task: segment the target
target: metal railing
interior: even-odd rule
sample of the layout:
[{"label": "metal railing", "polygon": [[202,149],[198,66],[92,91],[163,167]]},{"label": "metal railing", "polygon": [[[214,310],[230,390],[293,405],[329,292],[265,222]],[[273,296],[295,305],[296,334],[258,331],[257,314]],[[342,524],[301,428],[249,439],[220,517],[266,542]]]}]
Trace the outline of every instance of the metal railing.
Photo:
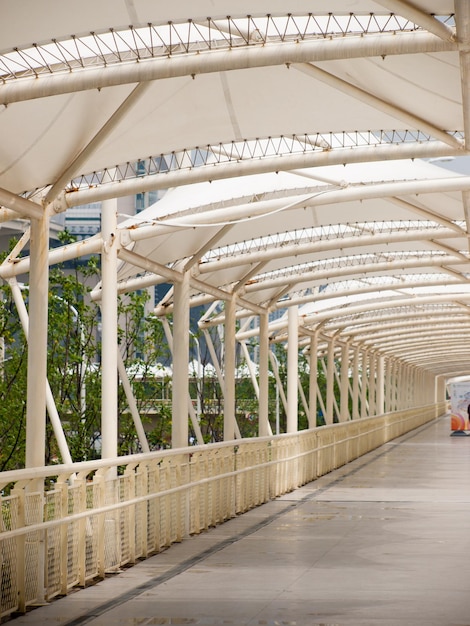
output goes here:
[{"label": "metal railing", "polygon": [[443,403],[272,437],[249,439],[75,464],[0,473],[0,489],[9,494],[1,496],[0,539],[0,570],[1,578],[0,617],[24,611],[29,606],[53,599],[121,567],[160,551],[192,534],[197,534],[315,479],[380,446],[390,440],[431,421],[447,410]]}]

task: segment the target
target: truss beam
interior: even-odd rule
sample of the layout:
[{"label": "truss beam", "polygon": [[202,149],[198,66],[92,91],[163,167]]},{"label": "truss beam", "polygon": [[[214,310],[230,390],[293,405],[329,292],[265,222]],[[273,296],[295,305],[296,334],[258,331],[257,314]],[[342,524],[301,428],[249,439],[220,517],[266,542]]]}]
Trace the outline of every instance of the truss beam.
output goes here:
[{"label": "truss beam", "polygon": [[46,77],[34,75],[30,78],[3,83],[0,87],[0,104],[5,106],[17,102],[81,91],[185,76],[192,77],[202,74],[258,67],[275,66],[294,63],[327,61],[336,59],[403,54],[430,53],[457,50],[455,43],[444,41],[433,34],[412,32],[414,33],[384,33],[359,37],[286,41],[222,50],[218,49],[176,57],[150,58],[138,63],[125,63],[100,67],[85,67],[78,71],[51,73]]},{"label": "truss beam", "polygon": [[129,196],[144,192],[160,190],[186,185],[227,179],[235,177],[282,171],[287,171],[305,168],[352,163],[375,162],[390,160],[445,157],[450,156],[460,156],[464,154],[461,149],[454,149],[439,141],[429,143],[409,142],[397,144],[391,143],[368,146],[343,148],[327,150],[302,152],[298,154],[268,156],[261,158],[237,159],[227,162],[211,164],[212,165],[153,174],[147,176],[123,179],[89,188],[78,188],[62,193],[54,203],[55,212],[61,212],[73,207],[114,198]]},{"label": "truss beam", "polygon": [[439,255],[433,258],[431,254],[424,256],[403,258],[397,257],[395,260],[391,254],[387,261],[370,261],[359,264],[359,259],[351,258],[351,265],[336,268],[333,264],[329,266],[307,269],[302,272],[298,272],[294,278],[293,272],[286,276],[278,276],[268,280],[259,280],[246,286],[246,293],[267,289],[277,288],[288,283],[294,285],[297,290],[300,285],[308,283],[319,285],[329,279],[333,273],[336,279],[348,277],[357,277],[372,273],[376,275],[408,270],[415,268],[439,267],[443,264],[461,263],[462,259],[458,256],[449,256]]},{"label": "truss beam", "polygon": [[[411,228],[407,230],[397,228],[397,231],[378,232],[371,235],[362,235],[337,237],[326,240],[320,239],[316,241],[305,243],[293,243],[289,245],[272,246],[266,249],[245,253],[237,257],[235,262],[233,257],[228,255],[215,261],[202,262],[199,266],[199,270],[202,275],[237,265],[253,265],[283,258],[288,258],[294,256],[298,261],[303,255],[316,254],[332,251],[336,252],[339,248],[347,250],[359,247],[363,248],[384,244],[402,243],[412,241],[432,241],[436,239],[455,237],[455,231],[446,229],[417,229]],[[458,256],[457,251],[447,250],[451,254]],[[255,274],[251,274],[247,277],[252,279]],[[467,261],[466,256],[462,259]]]},{"label": "truss beam", "polygon": [[414,6],[408,2],[403,0],[378,0],[381,5],[387,8],[394,13],[404,17],[418,25],[442,38],[443,40],[452,42],[456,40],[455,30],[437,19],[433,15],[424,12]]}]

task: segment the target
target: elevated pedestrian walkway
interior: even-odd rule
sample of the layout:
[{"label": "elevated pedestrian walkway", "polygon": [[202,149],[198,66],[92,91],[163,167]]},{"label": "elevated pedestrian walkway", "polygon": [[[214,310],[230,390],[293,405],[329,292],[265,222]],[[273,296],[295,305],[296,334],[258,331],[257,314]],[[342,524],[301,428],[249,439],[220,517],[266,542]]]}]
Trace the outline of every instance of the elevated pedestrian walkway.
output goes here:
[{"label": "elevated pedestrian walkway", "polygon": [[339,625],[462,626],[470,624],[470,491],[468,485],[470,473],[470,437],[450,437],[450,416],[444,416],[400,437],[294,491],[251,510],[201,534],[188,539],[121,572],[11,620],[11,626],[41,625],[74,626],[189,624],[200,626],[275,626],[328,626]]}]

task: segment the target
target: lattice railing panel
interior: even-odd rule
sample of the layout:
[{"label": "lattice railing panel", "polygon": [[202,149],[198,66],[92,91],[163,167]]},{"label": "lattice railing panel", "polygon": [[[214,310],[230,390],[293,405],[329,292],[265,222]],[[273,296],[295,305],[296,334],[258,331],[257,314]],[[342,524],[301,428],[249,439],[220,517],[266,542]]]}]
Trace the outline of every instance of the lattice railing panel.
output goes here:
[{"label": "lattice railing panel", "polygon": [[[52,489],[39,493],[37,469],[5,473],[6,484],[15,483],[10,495],[1,497],[2,515],[0,519],[0,572],[1,576],[0,617],[25,611],[28,605],[48,599],[77,585],[83,585],[137,559],[159,551],[193,533],[197,533],[294,489],[435,418],[447,410],[443,403],[374,417],[360,419],[290,434],[193,447],[173,452],[169,450],[111,460],[93,461],[75,465],[41,469],[44,484],[52,484]],[[124,467],[123,473],[118,472],[117,467]]]},{"label": "lattice railing panel", "polygon": [[[1,585],[0,590],[0,617],[4,615],[10,614],[18,609],[17,575],[18,577],[17,566],[18,562],[17,541],[14,537],[0,542],[0,581]],[[1,504],[0,528],[1,532],[12,530],[18,528],[19,524],[19,496],[9,496],[2,499]]]}]

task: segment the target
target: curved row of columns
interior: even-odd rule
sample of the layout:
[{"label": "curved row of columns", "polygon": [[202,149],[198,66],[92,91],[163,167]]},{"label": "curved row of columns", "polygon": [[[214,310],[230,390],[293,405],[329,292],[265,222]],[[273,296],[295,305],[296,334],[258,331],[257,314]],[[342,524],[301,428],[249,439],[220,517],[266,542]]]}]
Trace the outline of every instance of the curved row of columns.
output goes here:
[{"label": "curved row of columns", "polygon": [[[417,367],[391,357],[378,354],[370,349],[346,342],[341,342],[333,335],[329,340],[326,348],[319,349],[319,330],[310,332],[309,354],[316,356],[310,360],[308,403],[301,389],[300,400],[306,404],[309,427],[316,427],[319,404],[327,424],[381,414],[435,401],[445,398],[445,383]],[[224,439],[230,440],[238,436],[235,412],[235,360],[237,336],[235,311],[236,303],[235,297],[225,302],[224,343],[223,385],[224,399]],[[299,349],[299,332],[304,330],[299,324],[298,306],[288,308],[287,359],[287,380],[286,389],[278,389],[287,415],[286,432],[298,431],[299,383],[298,369]],[[267,312],[259,317],[259,380],[254,382],[255,392],[259,402],[259,435],[264,436],[271,433],[268,409],[269,362],[271,362],[277,385],[280,384],[275,358],[269,349],[270,340]],[[324,368],[326,379],[326,395],[322,397],[317,383],[319,362]],[[180,419],[187,425],[187,415],[182,414]],[[186,353],[184,360],[186,366],[189,357]],[[174,315],[178,316],[178,307],[174,308]],[[326,361],[320,356],[326,353]],[[174,386],[173,392],[178,393]]]},{"label": "curved row of columns", "polygon": [[[287,357],[287,388],[278,390],[287,415],[286,432],[298,431],[299,381],[299,331],[309,335],[310,367],[308,401],[300,388],[300,396],[307,413],[309,427],[316,427],[318,407],[323,414],[325,423],[342,422],[442,400],[445,396],[445,383],[417,366],[376,353],[369,348],[343,341],[335,334],[325,339],[324,333],[320,336],[320,327],[312,331],[299,324],[298,305],[288,308]],[[48,240],[48,219],[46,210],[42,219],[31,219],[31,257],[28,373],[26,467],[43,466],[45,447],[45,420],[47,377]],[[116,199],[103,202],[102,221],[102,454],[103,458],[116,457],[118,447],[118,410],[117,406],[118,374],[117,264],[120,244],[116,220]],[[172,443],[173,448],[188,446],[190,415],[199,444],[203,442],[198,423],[191,411],[188,368],[189,350],[190,273],[186,271],[174,285],[173,330],[172,346],[173,362]],[[224,440],[230,440],[240,437],[235,410],[235,382],[237,330],[237,296],[233,293],[225,302],[223,364],[217,364],[224,398]],[[271,435],[268,398],[269,384],[269,364],[271,360],[278,387],[280,383],[275,366],[275,359],[270,349],[270,334],[267,311],[259,316],[259,380],[254,382],[259,404],[259,436]],[[326,380],[326,393],[323,398],[318,386],[318,365],[323,368]]]}]

